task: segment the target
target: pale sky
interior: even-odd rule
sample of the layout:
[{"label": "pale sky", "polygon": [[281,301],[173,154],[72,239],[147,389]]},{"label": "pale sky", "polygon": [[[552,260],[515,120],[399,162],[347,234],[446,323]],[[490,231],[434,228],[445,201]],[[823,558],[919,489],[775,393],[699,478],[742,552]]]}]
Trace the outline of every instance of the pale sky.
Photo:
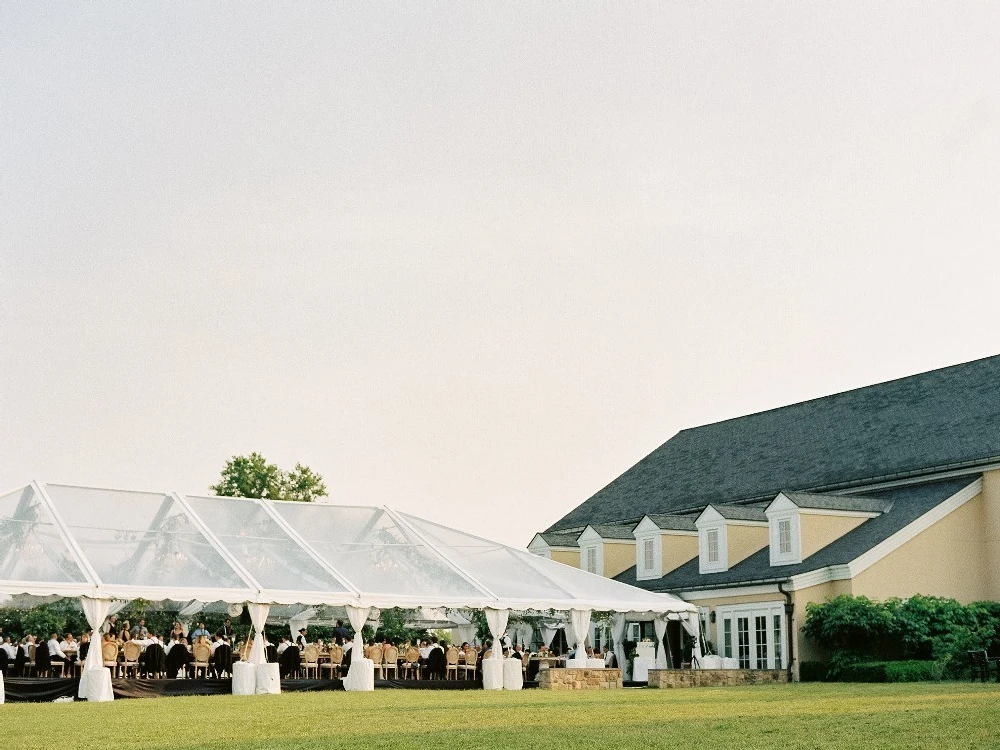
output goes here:
[{"label": "pale sky", "polygon": [[257,450],[286,469],[301,460],[325,476],[334,502],[387,505],[519,546],[682,429],[1000,352],[1000,4],[710,3],[4,3],[0,8],[0,492],[34,480],[204,493],[230,455]]}]

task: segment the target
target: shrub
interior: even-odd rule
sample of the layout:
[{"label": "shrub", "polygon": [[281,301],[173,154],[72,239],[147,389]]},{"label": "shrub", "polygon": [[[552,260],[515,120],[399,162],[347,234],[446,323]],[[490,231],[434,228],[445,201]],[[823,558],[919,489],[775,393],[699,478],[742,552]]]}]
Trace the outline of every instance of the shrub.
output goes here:
[{"label": "shrub", "polygon": [[827,662],[817,661],[801,661],[799,664],[799,679],[803,682],[811,682],[826,681],[829,666]]},{"label": "shrub", "polygon": [[940,681],[943,675],[942,665],[938,661],[915,660],[886,662],[885,667],[886,682],[907,682]]},{"label": "shrub", "polygon": [[837,676],[838,681],[847,682],[883,683],[887,681],[887,675],[886,662],[860,662],[844,666],[839,672]]}]

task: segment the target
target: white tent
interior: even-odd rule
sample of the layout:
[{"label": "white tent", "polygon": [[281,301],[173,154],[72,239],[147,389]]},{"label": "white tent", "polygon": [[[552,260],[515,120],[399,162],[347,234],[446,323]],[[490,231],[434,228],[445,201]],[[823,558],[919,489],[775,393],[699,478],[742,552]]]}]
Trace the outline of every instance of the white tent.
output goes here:
[{"label": "white tent", "polygon": [[[155,601],[346,606],[349,618],[368,617],[369,608],[484,608],[490,612],[559,610],[589,614],[592,610],[650,614],[688,620],[696,608],[672,596],[645,591],[384,507],[367,507],[101,489],[36,482],[0,497],[0,594],[81,597],[102,602],[139,597]],[[262,625],[267,618],[267,606],[250,608]],[[500,636],[506,627],[506,614],[495,623]],[[102,607],[88,611],[87,616],[103,619]]]}]

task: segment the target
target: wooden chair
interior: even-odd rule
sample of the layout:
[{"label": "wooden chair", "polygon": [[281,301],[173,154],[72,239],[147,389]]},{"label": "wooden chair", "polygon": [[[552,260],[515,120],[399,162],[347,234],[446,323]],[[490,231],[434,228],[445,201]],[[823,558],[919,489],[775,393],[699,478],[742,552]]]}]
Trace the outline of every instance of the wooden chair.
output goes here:
[{"label": "wooden chair", "polygon": [[492,658],[492,649],[487,649],[482,655],[482,659],[485,660],[491,658]]},{"label": "wooden chair", "polygon": [[122,668],[122,676],[127,678],[131,669],[132,677],[137,677],[141,649],[137,643],[130,641],[124,644],[123,649],[124,660]]},{"label": "wooden chair", "polygon": [[318,678],[319,674],[319,667],[318,663],[319,653],[319,649],[317,645],[313,644],[309,644],[304,649],[302,653],[302,664],[301,668],[306,679],[312,673],[314,678]]},{"label": "wooden chair", "polygon": [[407,678],[411,676],[415,679],[419,679],[421,666],[419,662],[420,656],[419,648],[415,646],[409,646],[404,653],[403,672],[403,677]]},{"label": "wooden chair", "polygon": [[526,680],[527,671],[530,661],[530,653],[526,648],[522,655],[521,659],[522,663],[522,678]]},{"label": "wooden chair", "polygon": [[371,659],[374,663],[374,668],[377,679],[383,679],[383,649],[381,645],[377,644],[371,646],[368,652],[367,658]]},{"label": "wooden chair", "polygon": [[101,652],[105,667],[109,669],[113,678],[118,676],[118,645],[114,642],[104,642],[101,647]]},{"label": "wooden chair", "polygon": [[967,651],[970,663],[971,681],[974,682],[978,679],[985,683],[989,681],[989,662],[986,650]]},{"label": "wooden chair", "polygon": [[449,679],[449,675],[454,674],[454,679],[458,680],[459,660],[459,649],[453,645],[446,650],[446,670],[445,679]]},{"label": "wooden chair", "polygon": [[398,649],[391,645],[384,648],[383,659],[383,677],[387,679],[390,671],[392,672],[394,678],[398,679],[399,675],[398,668]]},{"label": "wooden chair", "polygon": [[208,643],[198,642],[192,648],[193,661],[191,667],[194,678],[198,677],[199,669],[203,677],[207,679],[211,668],[211,660],[212,652],[211,647]]},{"label": "wooden chair", "polygon": [[329,660],[320,664],[320,671],[329,670],[331,678],[335,676],[340,678],[344,656],[343,646],[335,645],[330,647],[329,654]]},{"label": "wooden chair", "polygon": [[463,666],[464,677],[467,679],[475,679],[477,669],[478,653],[475,649],[470,647],[465,652],[465,662]]}]

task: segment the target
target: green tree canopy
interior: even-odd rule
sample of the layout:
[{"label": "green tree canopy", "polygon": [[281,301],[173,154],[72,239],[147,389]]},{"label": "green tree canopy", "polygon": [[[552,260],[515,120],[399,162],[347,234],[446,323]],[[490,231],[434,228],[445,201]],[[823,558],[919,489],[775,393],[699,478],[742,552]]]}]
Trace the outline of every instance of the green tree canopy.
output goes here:
[{"label": "green tree canopy", "polygon": [[293,470],[285,472],[275,464],[269,463],[260,453],[254,452],[247,456],[235,456],[227,461],[218,483],[209,488],[219,496],[259,498],[308,502],[327,496],[328,492],[322,476],[298,462]]}]

